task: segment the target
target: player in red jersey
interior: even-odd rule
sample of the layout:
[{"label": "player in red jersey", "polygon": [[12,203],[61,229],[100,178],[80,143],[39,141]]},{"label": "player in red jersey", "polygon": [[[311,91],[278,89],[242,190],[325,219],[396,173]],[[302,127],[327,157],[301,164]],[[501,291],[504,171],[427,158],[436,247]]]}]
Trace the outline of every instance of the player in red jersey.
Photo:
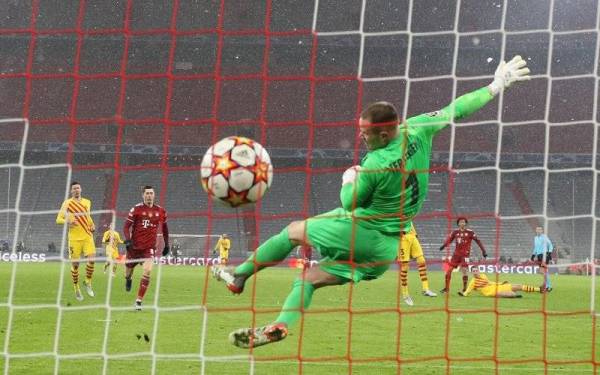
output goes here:
[{"label": "player in red jersey", "polygon": [[483,245],[473,230],[467,228],[468,221],[466,217],[459,217],[456,222],[459,228],[451,233],[439,250],[443,251],[452,241],[456,241],[455,249],[451,258],[450,257],[449,265],[445,275],[445,287],[439,292],[444,293],[448,292],[450,286],[451,274],[456,267],[461,266],[461,270],[463,274],[463,291],[467,289],[468,275],[468,265],[471,248],[471,244],[473,240],[476,242],[481,250],[484,259],[488,256]]},{"label": "player in red jersey", "polygon": [[130,210],[124,226],[125,245],[127,250],[126,257],[127,258],[125,275],[126,283],[126,291],[130,291],[132,284],[132,276],[134,268],[139,263],[143,263],[143,272],[135,304],[136,310],[141,310],[142,301],[149,284],[157,240],[158,227],[162,225],[162,231],[164,242],[164,247],[161,254],[165,256],[169,251],[168,239],[169,240],[166,211],[161,207],[153,203],[156,195],[152,186],[145,186],[143,190],[143,202],[136,205]]}]

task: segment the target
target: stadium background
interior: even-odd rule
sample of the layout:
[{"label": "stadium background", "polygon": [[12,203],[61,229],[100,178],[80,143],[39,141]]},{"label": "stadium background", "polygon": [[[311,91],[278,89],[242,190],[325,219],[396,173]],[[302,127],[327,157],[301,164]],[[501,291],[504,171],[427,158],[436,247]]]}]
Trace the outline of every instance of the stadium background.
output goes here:
[{"label": "stadium background", "polygon": [[[382,99],[394,102],[405,117],[439,109],[452,100],[455,75],[457,96],[488,83],[499,60],[519,53],[526,58],[534,77],[530,83],[511,89],[499,109],[497,100],[467,121],[478,123],[457,130],[452,150],[450,130],[444,130],[435,140],[429,196],[417,225],[427,257],[434,257],[456,214],[468,215],[490,252],[518,261],[529,256],[534,226],[541,221],[546,198],[547,217],[589,215],[581,218],[550,221],[548,233],[558,247],[561,262],[582,261],[590,256],[593,216],[599,216],[593,195],[597,112],[593,113],[598,68],[594,66],[597,52],[597,3],[593,0],[565,1],[523,1],[507,1],[504,26],[502,1],[461,0],[457,36],[454,32],[456,1],[413,1],[411,27],[407,30],[409,1],[366,1],[363,32],[398,32],[365,37],[362,78],[389,78],[359,81],[361,1],[319,1],[315,38],[311,33],[314,2],[274,1],[268,13],[263,1],[227,1],[220,18],[220,1],[180,1],[174,15],[172,1],[166,1],[5,2],[0,20],[0,90],[0,118],[26,117],[31,120],[24,164],[72,163],[72,178],[80,181],[95,210],[117,209],[117,229],[121,230],[125,212],[141,199],[140,186],[156,185],[160,203],[169,211],[171,234],[230,234],[234,240],[234,257],[280,230],[283,223],[337,207],[341,173],[365,152],[357,149],[355,120],[360,104]],[[255,138],[269,150],[276,170],[273,185],[257,211],[226,209],[209,203],[198,181],[200,159],[210,143],[232,134]],[[26,170],[19,210],[24,211],[57,210],[65,194],[66,168]],[[60,243],[62,228],[54,224],[55,214],[23,215],[18,237],[28,252],[44,252]],[[16,163],[22,139],[21,124],[0,125],[0,152],[2,163]],[[0,209],[13,209],[20,168],[0,168]],[[0,215],[0,237],[12,244],[15,215]],[[182,249],[190,255],[204,254],[209,241],[198,248]],[[511,219],[494,218],[498,182],[500,190],[499,214]],[[105,226],[112,218],[98,215],[95,222]],[[454,173],[445,171],[452,151]],[[499,119],[505,124],[499,137]],[[522,167],[538,169],[511,172]],[[588,169],[563,172],[571,167]]]}]

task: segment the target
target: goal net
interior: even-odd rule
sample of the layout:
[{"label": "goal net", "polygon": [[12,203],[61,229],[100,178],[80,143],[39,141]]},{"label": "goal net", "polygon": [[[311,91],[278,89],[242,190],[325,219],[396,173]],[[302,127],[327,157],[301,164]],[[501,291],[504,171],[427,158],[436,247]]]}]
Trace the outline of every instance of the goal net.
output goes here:
[{"label": "goal net", "polygon": [[[7,3],[0,21],[0,45],[6,56],[0,62],[0,223],[0,368],[5,373],[277,373],[594,373],[598,372],[598,241],[598,34],[600,6],[594,0],[469,0],[161,1],[78,1],[50,2],[34,0]],[[491,255],[487,261],[472,257],[491,280],[539,286],[545,282],[540,269],[530,262],[536,226],[543,226],[555,248],[548,274],[555,290],[547,294],[525,294],[522,300],[456,296],[462,280],[454,275],[451,293],[433,298],[421,296],[418,271],[409,270],[409,287],[416,305],[407,307],[400,296],[400,274],[396,265],[380,280],[317,290],[311,307],[282,343],[244,351],[229,345],[227,334],[237,328],[263,325],[275,319],[292,284],[308,264],[302,248],[279,266],[257,274],[242,296],[232,296],[210,277],[210,266],[219,261],[213,251],[220,234],[228,234],[233,242],[228,261],[238,265],[260,244],[290,223],[338,207],[342,173],[366,154],[357,135],[357,119],[365,104],[382,100],[393,102],[403,118],[439,110],[457,97],[491,82],[497,64],[521,54],[531,70],[532,81],[511,88],[477,113],[443,130],[434,140],[428,198],[415,223],[427,262],[430,287],[436,291],[444,286],[443,253],[438,250],[460,214],[466,216]],[[230,210],[208,200],[199,182],[199,165],[208,146],[231,134],[255,139],[267,149],[274,163],[274,183],[258,206]],[[140,186],[154,185],[158,203],[168,211],[171,254],[156,260],[141,313],[133,308],[142,271],[135,268],[132,292],[125,291],[124,266],[118,261],[116,277],[101,272],[106,259],[101,236],[112,224],[121,234],[129,209],[142,200]],[[91,200],[97,250],[92,281],[96,296],[75,300],[67,246],[67,228],[56,224],[56,216],[73,180],[82,183],[82,195]],[[87,261],[82,259],[78,276],[83,280]]]}]

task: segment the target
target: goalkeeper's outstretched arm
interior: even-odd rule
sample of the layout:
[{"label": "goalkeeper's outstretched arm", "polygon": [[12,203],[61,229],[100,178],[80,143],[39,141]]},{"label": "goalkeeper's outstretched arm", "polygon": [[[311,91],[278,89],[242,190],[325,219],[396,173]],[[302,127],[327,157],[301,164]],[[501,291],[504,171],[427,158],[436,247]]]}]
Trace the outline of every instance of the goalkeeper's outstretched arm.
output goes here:
[{"label": "goalkeeper's outstretched arm", "polygon": [[517,55],[507,63],[502,61],[496,69],[493,82],[486,86],[456,98],[453,102],[439,111],[418,115],[407,120],[408,125],[424,126],[424,129],[434,134],[444,128],[453,121],[467,117],[482,108],[501,92],[511,86],[516,82],[526,81],[530,79],[529,75],[530,71],[526,66],[526,61]]}]

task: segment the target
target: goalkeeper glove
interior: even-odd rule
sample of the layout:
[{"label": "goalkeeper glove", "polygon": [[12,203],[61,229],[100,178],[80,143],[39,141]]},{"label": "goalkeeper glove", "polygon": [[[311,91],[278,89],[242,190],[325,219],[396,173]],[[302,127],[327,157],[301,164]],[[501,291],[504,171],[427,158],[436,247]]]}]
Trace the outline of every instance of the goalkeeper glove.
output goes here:
[{"label": "goalkeeper glove", "polygon": [[361,168],[358,164],[347,169],[344,173],[342,177],[342,185],[344,185],[350,183],[354,183],[357,177],[357,173],[360,169]]},{"label": "goalkeeper glove", "polygon": [[124,243],[126,248],[126,252],[127,250],[128,252],[132,250],[133,249],[133,245],[131,240],[126,240]]},{"label": "goalkeeper glove", "polygon": [[487,254],[484,250],[482,253],[483,258],[486,259],[487,258]]},{"label": "goalkeeper glove", "polygon": [[533,261],[534,261],[535,257],[535,254],[532,254],[530,260]]},{"label": "goalkeeper glove", "polygon": [[518,54],[513,59],[508,62],[502,61],[497,68],[494,75],[495,77],[493,82],[488,87],[492,95],[495,96],[505,89],[510,87],[515,82],[528,80],[532,77],[529,76],[530,71],[526,66],[526,61],[522,59]]},{"label": "goalkeeper glove", "polygon": [[445,247],[443,244],[441,247],[440,245],[439,251],[443,251],[445,248]]},{"label": "goalkeeper glove", "polygon": [[169,254],[170,249],[169,245],[165,245],[162,252],[162,256],[167,256],[165,255]]}]

